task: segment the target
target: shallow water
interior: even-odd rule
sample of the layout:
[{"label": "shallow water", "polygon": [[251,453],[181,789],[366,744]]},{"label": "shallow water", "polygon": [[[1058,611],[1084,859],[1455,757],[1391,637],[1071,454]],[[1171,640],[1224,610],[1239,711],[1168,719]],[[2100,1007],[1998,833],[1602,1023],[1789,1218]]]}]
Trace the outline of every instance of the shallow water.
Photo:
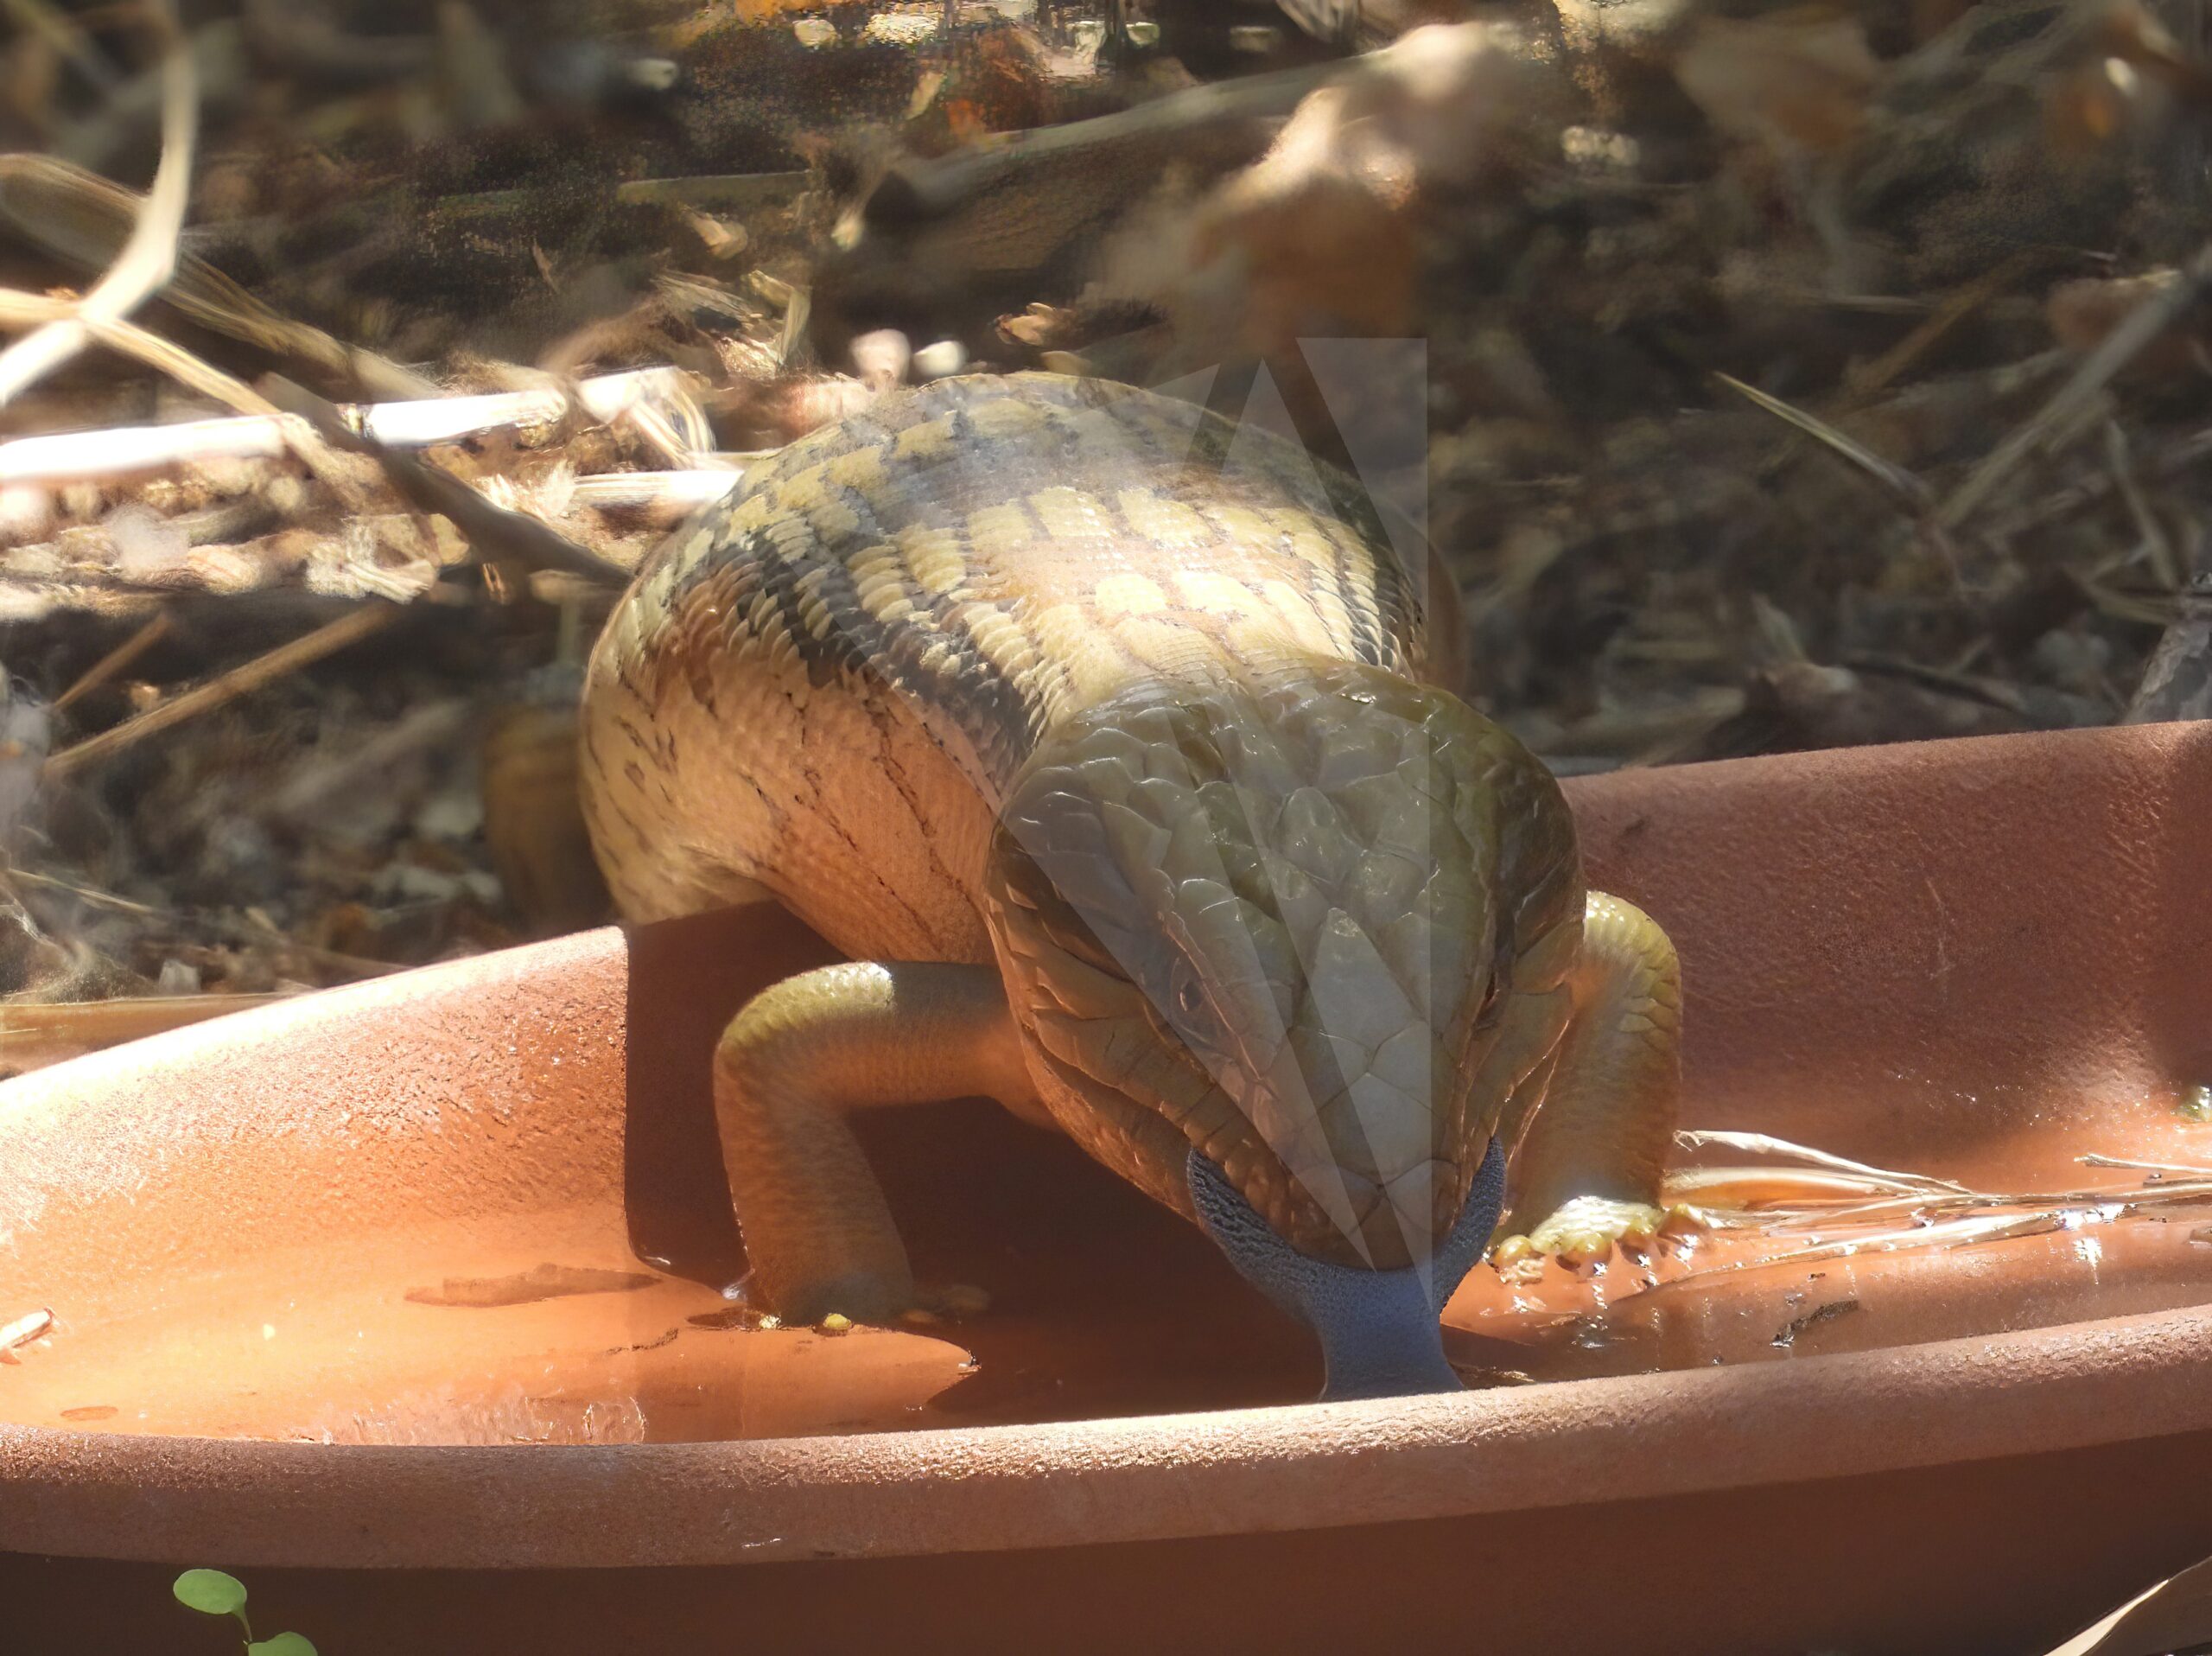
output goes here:
[{"label": "shallow water", "polygon": [[972,1368],[967,1350],[926,1331],[749,1330],[728,1325],[731,1303],[709,1287],[647,1271],[619,1245],[614,1215],[588,1211],[503,1219],[496,1236],[468,1225],[423,1227],[350,1240],[341,1251],[272,1255],[191,1279],[150,1283],[86,1315],[62,1303],[49,1334],[17,1352],[18,1366],[0,1369],[0,1411],[15,1422],[99,1430],[372,1443],[630,1443],[772,1436],[901,1427]]},{"label": "shallow water", "polygon": [[[1944,1242],[1930,1226],[1927,1244],[1894,1252],[1880,1240],[1897,1235],[1895,1224],[1829,1227],[1813,1236],[1724,1232],[1658,1245],[1642,1261],[1617,1256],[1597,1270],[1573,1273],[1549,1263],[1535,1283],[1509,1283],[1486,1268],[1473,1274],[1446,1310],[1446,1350],[1476,1383],[1579,1379],[1875,1349],[2154,1312],[2212,1301],[2212,1240],[2194,1240],[2208,1214],[2106,1219],[2072,1208],[2056,1217],[2030,1213],[2012,1216],[2030,1234]],[[1815,1252],[1819,1244],[1869,1248],[1859,1253],[1792,1259],[1777,1256]]]},{"label": "shallow water", "polygon": [[[1058,1230],[973,1214],[969,1234],[921,1257],[925,1283],[985,1283],[991,1303],[980,1315],[891,1328],[769,1328],[716,1286],[658,1271],[632,1252],[625,1213],[607,1205],[385,1230],[240,1260],[223,1268],[55,1292],[51,1328],[0,1361],[0,1421],[83,1430],[361,1443],[598,1443],[732,1440],[1134,1415],[1300,1401],[1319,1386],[1319,1361],[1302,1333],[1233,1282],[1225,1262],[1195,1231],[1110,1181],[1098,1180],[1096,1213],[1070,1205]],[[1113,1273],[1077,1267],[1096,1263],[1099,1236],[1115,1241]]]},{"label": "shallow water", "polygon": [[[716,1287],[655,1271],[632,1254],[620,1211],[593,1207],[380,1232],[178,1277],[149,1271],[138,1281],[47,1307],[0,1305],[0,1318],[50,1308],[53,1325],[0,1360],[0,1420],[80,1430],[358,1443],[606,1443],[726,1440],[1092,1417],[1305,1400],[1319,1378],[1304,1338],[1236,1285],[1186,1227],[1144,1208],[1104,1271],[1095,1247],[1083,1261],[1006,1249],[966,1261],[998,1301],[976,1318],[893,1329],[765,1329]],[[1741,1230],[1664,1241],[1649,1258],[1513,1283],[1480,1265],[1446,1309],[1446,1349],[1471,1385],[1507,1385],[1812,1356],[2140,1313],[2212,1300],[2212,1212],[2181,1210],[2163,1220],[2079,1207],[2022,1220],[2035,1233],[1892,1252],[1776,1261],[1777,1252],[1897,1237],[1896,1222],[1784,1236]]]}]

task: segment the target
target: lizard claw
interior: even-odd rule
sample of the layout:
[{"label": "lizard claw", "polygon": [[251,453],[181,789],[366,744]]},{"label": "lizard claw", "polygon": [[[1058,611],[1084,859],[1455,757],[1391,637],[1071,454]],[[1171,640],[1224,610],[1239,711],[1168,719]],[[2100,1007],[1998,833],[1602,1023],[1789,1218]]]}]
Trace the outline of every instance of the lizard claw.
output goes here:
[{"label": "lizard claw", "polygon": [[771,1296],[770,1309],[784,1327],[817,1326],[832,1315],[842,1315],[851,1322],[883,1326],[891,1324],[921,1303],[910,1277],[895,1280],[878,1273],[854,1270],[832,1277],[787,1289]]},{"label": "lizard claw", "polygon": [[1541,1274],[1542,1260],[1548,1256],[1571,1270],[1597,1264],[1609,1258],[1616,1245],[1640,1252],[1648,1250],[1662,1230],[1680,1229],[1694,1221],[1694,1215],[1686,1207],[1662,1209],[1649,1204],[1587,1196],[1570,1199],[1529,1232],[1508,1236],[1497,1242],[1490,1253],[1493,1264],[1508,1281],[1528,1281]]},{"label": "lizard claw", "polygon": [[991,1302],[988,1291],[964,1282],[918,1286],[909,1278],[891,1279],[874,1273],[856,1271],[780,1296],[772,1313],[780,1327],[820,1327],[835,1316],[849,1324],[920,1327],[969,1320],[983,1314]]}]

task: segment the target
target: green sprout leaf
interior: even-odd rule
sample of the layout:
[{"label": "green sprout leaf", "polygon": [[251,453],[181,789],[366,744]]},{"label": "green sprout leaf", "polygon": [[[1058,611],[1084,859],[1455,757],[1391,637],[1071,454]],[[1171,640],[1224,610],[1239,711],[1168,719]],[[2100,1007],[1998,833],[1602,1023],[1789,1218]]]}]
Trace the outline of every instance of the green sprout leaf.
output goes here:
[{"label": "green sprout leaf", "polygon": [[280,1632],[268,1640],[250,1643],[245,1647],[246,1656],[317,1656],[315,1646],[305,1637],[296,1632]]},{"label": "green sprout leaf", "polygon": [[234,1577],[219,1570],[194,1568],[179,1575],[173,1586],[173,1594],[181,1603],[198,1612],[213,1615],[241,1614],[247,1599],[245,1586]]}]

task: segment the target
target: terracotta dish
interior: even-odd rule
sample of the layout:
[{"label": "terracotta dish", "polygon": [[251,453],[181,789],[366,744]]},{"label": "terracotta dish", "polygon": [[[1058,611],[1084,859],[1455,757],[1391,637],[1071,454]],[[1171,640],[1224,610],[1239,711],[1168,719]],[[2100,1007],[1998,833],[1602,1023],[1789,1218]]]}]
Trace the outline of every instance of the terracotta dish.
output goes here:
[{"label": "terracotta dish", "polygon": [[[296,1627],[327,1650],[694,1648],[1662,1652],[2040,1650],[2212,1545],[2212,1253],[2185,1211],[2128,1218],[2078,1201],[2044,1226],[1982,1244],[1720,1271],[1754,1255],[1717,1239],[1700,1283],[1646,1290],[1629,1272],[1514,1290],[1479,1267],[1446,1317],[1475,1390],[1427,1398],[1312,1405],[1317,1357],[1198,1235],[1052,1139],[975,1105],[881,1113],[867,1130],[924,1276],[987,1290],[982,1314],[889,1331],[760,1330],[723,1290],[743,1270],[721,1184],[704,1077],[714,1031],[744,994],[825,952],[794,921],[761,910],[636,932],[600,931],[240,1014],[41,1071],[0,1088],[0,1325],[46,1310],[54,1320],[0,1368],[0,1648],[188,1648],[167,1578],[188,1564],[245,1576],[260,1627]],[[2188,724],[1812,755],[1597,778],[1572,787],[1593,879],[1649,908],[1678,940],[1689,996],[1688,1118],[1993,1191],[2062,1192],[2143,1181],[2080,1156],[2212,1168],[2190,1092],[2212,1070],[2212,725]]]}]

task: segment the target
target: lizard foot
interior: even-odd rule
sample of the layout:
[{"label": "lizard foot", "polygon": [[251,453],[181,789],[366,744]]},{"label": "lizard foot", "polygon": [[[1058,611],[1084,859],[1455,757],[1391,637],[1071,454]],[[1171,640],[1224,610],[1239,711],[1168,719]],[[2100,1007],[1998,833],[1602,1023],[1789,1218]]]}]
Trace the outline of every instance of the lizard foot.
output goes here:
[{"label": "lizard foot", "polygon": [[768,1296],[768,1308],[785,1327],[819,1325],[832,1314],[855,1323],[888,1325],[896,1322],[903,1314],[925,1304],[910,1275],[854,1271],[814,1281],[785,1285]]},{"label": "lizard foot", "polygon": [[989,1307],[991,1295],[984,1289],[967,1283],[950,1283],[925,1286],[918,1290],[915,1305],[901,1314],[901,1322],[922,1326],[950,1321],[967,1321],[982,1315]]},{"label": "lizard foot", "polygon": [[1609,1257],[1616,1245],[1641,1251],[1649,1248],[1662,1229],[1679,1224],[1688,1210],[1662,1210],[1650,1205],[1598,1197],[1578,1197],[1565,1203],[1528,1232],[1507,1236],[1491,1248],[1491,1261],[1509,1280],[1525,1280],[1541,1271],[1542,1258],[1552,1256],[1571,1269],[1598,1263]]},{"label": "lizard foot", "polygon": [[853,1272],[783,1296],[775,1315],[782,1327],[820,1326],[831,1317],[842,1317],[849,1324],[920,1327],[973,1319],[987,1310],[991,1297],[984,1289],[963,1283],[917,1285],[909,1278],[893,1282],[868,1273]]}]

